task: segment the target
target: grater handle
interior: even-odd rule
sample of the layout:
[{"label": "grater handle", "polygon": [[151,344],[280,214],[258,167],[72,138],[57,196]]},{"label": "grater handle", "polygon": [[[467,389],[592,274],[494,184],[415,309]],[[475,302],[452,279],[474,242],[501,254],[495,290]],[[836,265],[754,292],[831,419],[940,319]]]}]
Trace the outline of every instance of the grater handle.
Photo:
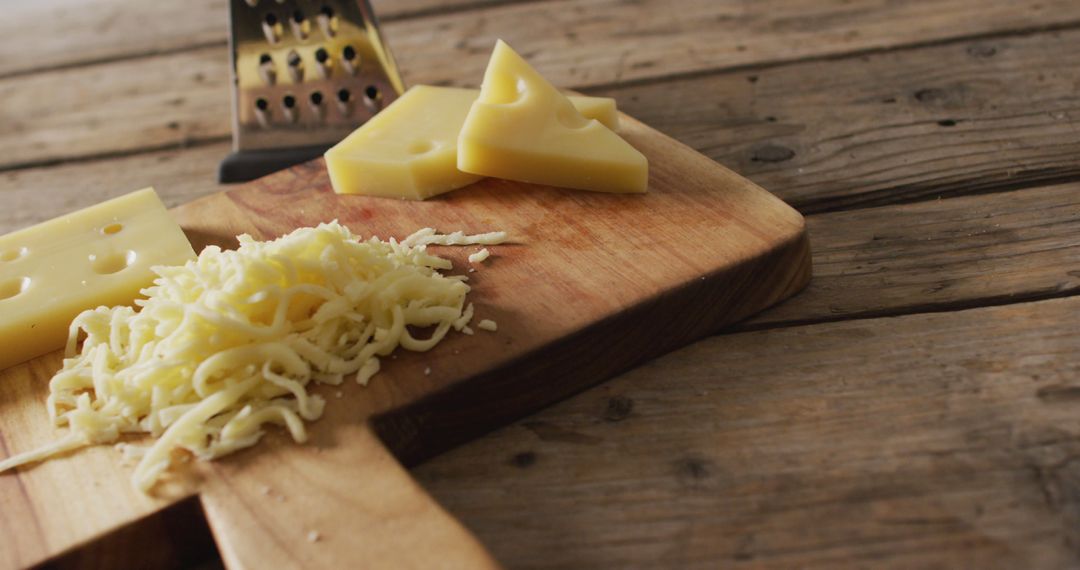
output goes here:
[{"label": "grater handle", "polygon": [[220,183],[232,183],[249,181],[266,175],[313,159],[323,155],[331,145],[315,145],[311,146],[271,149],[247,150],[236,151],[227,156],[221,163],[219,167],[218,178]]}]

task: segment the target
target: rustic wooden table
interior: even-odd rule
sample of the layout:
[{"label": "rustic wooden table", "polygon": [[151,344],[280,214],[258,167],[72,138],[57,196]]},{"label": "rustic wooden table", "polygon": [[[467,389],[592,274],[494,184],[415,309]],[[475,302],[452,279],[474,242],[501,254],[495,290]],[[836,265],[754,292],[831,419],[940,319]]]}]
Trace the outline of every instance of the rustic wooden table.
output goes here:
[{"label": "rustic wooden table", "polygon": [[[894,2],[883,0],[638,0],[378,0],[375,5],[408,83],[458,84],[480,76],[494,38],[506,38],[557,83],[592,94],[615,96],[623,110],[761,184],[807,214],[814,250],[815,280],[803,294],[751,321],[652,363],[418,467],[416,477],[511,568],[897,567],[1062,568],[1080,565],[1080,160],[1080,4],[1073,0],[949,0]],[[230,109],[224,0],[158,3],[52,0],[6,5],[0,31],[0,232],[10,231],[151,183],[171,206],[223,189],[215,181],[216,164],[229,150]]]}]

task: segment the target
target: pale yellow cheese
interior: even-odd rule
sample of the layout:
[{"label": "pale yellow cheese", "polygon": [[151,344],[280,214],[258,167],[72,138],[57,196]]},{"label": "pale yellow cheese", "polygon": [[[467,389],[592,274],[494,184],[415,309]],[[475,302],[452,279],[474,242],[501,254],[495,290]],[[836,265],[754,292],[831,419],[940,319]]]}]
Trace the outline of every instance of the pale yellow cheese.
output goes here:
[{"label": "pale yellow cheese", "polygon": [[467,258],[469,262],[474,264],[481,263],[490,257],[490,250],[484,248],[472,254],[470,254]]},{"label": "pale yellow cheese", "polygon": [[[615,98],[572,95],[566,96],[581,115],[588,119],[593,119],[599,122],[611,130],[615,131],[619,129],[619,116],[615,100]],[[479,95],[479,89],[476,94]]]},{"label": "pale yellow cheese", "polygon": [[195,256],[191,246],[151,187],[0,237],[0,369],[63,347],[73,318],[83,310],[103,305],[131,304],[143,287],[150,285],[154,277],[151,266],[182,264]]},{"label": "pale yellow cheese", "polygon": [[[457,169],[457,138],[466,116],[479,94],[479,90],[418,85],[412,88],[396,101],[325,153],[326,160],[332,186],[338,194],[356,194],[420,200],[471,184],[483,177],[462,172]],[[581,113],[615,127],[618,120],[614,99],[576,96],[570,98]]]},{"label": "pale yellow cheese", "polygon": [[547,185],[605,192],[646,192],[648,180],[648,162],[644,156],[612,131],[597,121],[588,119],[576,110],[573,104],[506,44],[500,40],[497,44],[485,73],[480,96],[469,112],[458,138],[458,169],[473,174]]}]

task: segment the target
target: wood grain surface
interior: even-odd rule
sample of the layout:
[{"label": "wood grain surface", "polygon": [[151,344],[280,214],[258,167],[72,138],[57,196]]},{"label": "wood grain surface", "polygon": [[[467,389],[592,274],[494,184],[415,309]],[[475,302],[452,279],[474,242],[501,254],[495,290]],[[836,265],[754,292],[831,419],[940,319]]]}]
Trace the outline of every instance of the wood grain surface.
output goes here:
[{"label": "wood grain surface", "polygon": [[999,191],[1077,178],[1080,173],[1080,142],[1075,134],[1080,70],[1069,63],[1080,56],[1080,30],[986,38],[818,62],[772,66],[640,86],[604,90],[605,95],[615,97],[626,111],[651,124],[664,124],[671,135],[776,192],[806,214],[982,192]]},{"label": "wood grain surface", "polygon": [[[843,0],[769,0],[747,3],[736,0],[681,0],[676,10],[665,0],[587,0],[544,2],[525,0],[407,0],[373,1],[376,12],[384,17],[386,34],[409,81],[460,83],[481,75],[492,44],[501,37],[538,62],[540,71],[561,84],[578,86],[602,84],[752,63],[764,59],[787,60],[985,34],[1004,29],[1040,30],[1080,22],[1080,8],[1067,0],[1016,3],[1004,0],[939,0],[931,4],[870,0],[854,3]],[[6,23],[4,52],[24,56],[6,58],[0,75],[30,71],[38,64],[47,68],[160,54],[209,45],[225,46],[227,29],[226,3],[222,0],[206,0],[180,5],[156,5],[135,9],[117,0],[96,0],[69,11],[63,0],[50,0],[23,4]]]},{"label": "wood grain surface", "polygon": [[957,310],[974,306],[1011,303],[1080,294],[1080,184],[1072,183],[1059,186],[820,215],[808,218],[808,230],[814,241],[813,261],[816,275],[809,287],[797,297],[738,326],[745,328],[760,328],[921,312]]},{"label": "wood grain surface", "polygon": [[[482,43],[502,35],[566,86],[617,97],[621,108],[758,183],[805,212],[814,247],[815,280],[804,293],[743,326],[762,330],[713,338],[569,400],[550,414],[532,417],[425,464],[420,478],[511,567],[566,568],[804,567],[1069,568],[1080,565],[1075,533],[1080,483],[1065,459],[1076,452],[1075,339],[1060,349],[1079,313],[1073,301],[1079,276],[1076,194],[1079,118],[1075,108],[1080,16],[1073,2],[952,0],[928,3],[840,0],[621,2],[570,0],[374,1],[409,80],[468,83],[485,58]],[[152,183],[171,206],[219,191],[213,172],[229,148],[224,1],[170,4],[53,0],[8,6],[0,23],[0,198],[0,232],[11,231]],[[166,560],[177,521],[196,521],[196,543],[210,541],[200,504],[185,500],[178,515],[142,521],[63,558],[64,565],[107,568],[110,554],[152,541]]]},{"label": "wood grain surface", "polygon": [[454,451],[415,470],[421,483],[477,533],[499,558],[512,568],[961,568],[1075,568],[1080,522],[1076,491],[1080,476],[1080,425],[1077,421],[1080,326],[1076,319],[1080,305],[1076,297],[1003,307],[828,324],[714,337],[646,365],[596,389]]},{"label": "wood grain surface", "polygon": [[[153,500],[137,494],[111,448],[95,448],[1,477],[2,501],[19,508],[0,511],[0,552],[8,552],[10,566],[32,563],[123,527],[197,491],[222,557],[231,568],[356,565],[373,558],[404,567],[425,568],[441,560],[451,568],[493,565],[486,552],[416,486],[367,426],[372,417],[381,440],[399,459],[416,462],[759,311],[803,289],[811,274],[803,217],[772,195],[690,149],[625,116],[621,135],[650,159],[650,193],[631,196],[570,191],[488,179],[433,200],[413,202],[333,194],[322,159],[176,208],[174,214],[197,250],[208,244],[232,246],[238,233],[269,240],[294,229],[336,219],[363,235],[402,238],[422,227],[475,232],[502,230],[511,236],[511,244],[490,247],[494,257],[469,276],[477,317],[498,321],[499,332],[451,336],[429,354],[404,354],[388,363],[369,389],[342,389],[344,399],[329,397],[326,415],[312,426],[313,444],[298,447],[279,437],[213,465],[195,464]],[[56,437],[41,406],[57,356],[0,372],[0,431],[7,455],[31,449]],[[80,485],[55,498],[46,490],[74,478],[96,485],[94,500],[77,505]],[[462,272],[472,248],[450,248],[445,252]]]},{"label": "wood grain surface", "polygon": [[[40,0],[33,2],[18,2],[6,7],[6,18],[0,21],[0,52],[10,56],[0,60],[0,76],[27,75],[43,69],[93,65],[98,63],[159,55],[206,46],[222,46],[226,44],[228,0],[199,0],[176,3],[152,3],[136,7],[122,0],[82,0],[75,6],[68,0]],[[371,4],[382,21],[387,21],[509,3],[516,0],[372,0]]]},{"label": "wood grain surface", "polygon": [[[495,39],[503,36],[555,84],[578,89],[656,80],[673,75],[700,73],[727,66],[746,66],[786,60],[827,57],[846,51],[875,50],[906,42],[968,37],[1010,25],[1051,26],[1080,17],[1080,10],[1074,2],[1062,0],[1019,8],[1015,3],[974,0],[948,0],[925,5],[876,1],[854,8],[839,0],[824,3],[807,1],[738,3],[709,0],[685,0],[678,11],[665,9],[666,2],[642,2],[624,6],[614,0],[578,0],[570,10],[552,10],[547,4],[530,2],[492,8],[479,17],[468,11],[392,23],[386,29],[407,83],[478,85]],[[14,127],[0,132],[0,168],[46,164],[67,157],[106,157],[118,153],[227,139],[230,127],[228,99],[228,59],[219,45],[171,53],[152,58],[125,59],[96,66],[78,66],[0,80],[0,96],[21,113],[5,117]],[[68,86],[96,84],[94,99]],[[527,27],[511,22],[537,22]],[[719,33],[724,42],[709,41]]]},{"label": "wood grain surface", "polygon": [[[1080,55],[1080,31],[962,41],[908,50],[714,74],[654,84],[593,90],[616,98],[624,109],[716,160],[733,168],[806,212],[871,206],[968,193],[1006,190],[1067,179],[1080,173],[1080,150],[1076,146],[1074,85],[1080,81],[1080,71],[1068,63]],[[0,171],[0,193],[11,197],[10,208],[0,209],[0,232],[16,229],[16,221],[41,221],[123,190],[155,185],[171,205],[219,190],[213,178],[217,164],[228,151],[228,94],[211,51],[187,54],[175,65],[189,72],[168,74],[169,67],[123,71],[122,79],[98,86],[101,95],[88,110],[82,98],[54,90],[19,88],[21,104],[33,109],[25,122],[31,137],[51,140],[48,146],[31,150],[22,138],[0,132],[0,147],[33,163],[103,153],[107,156],[49,167]],[[97,71],[71,72],[72,84],[87,84]],[[59,199],[49,203],[38,198],[43,187]],[[88,116],[111,116],[113,120],[81,124]],[[48,114],[53,127],[29,118]],[[137,101],[124,93],[150,89]],[[148,84],[137,79],[146,76],[156,79]]]}]

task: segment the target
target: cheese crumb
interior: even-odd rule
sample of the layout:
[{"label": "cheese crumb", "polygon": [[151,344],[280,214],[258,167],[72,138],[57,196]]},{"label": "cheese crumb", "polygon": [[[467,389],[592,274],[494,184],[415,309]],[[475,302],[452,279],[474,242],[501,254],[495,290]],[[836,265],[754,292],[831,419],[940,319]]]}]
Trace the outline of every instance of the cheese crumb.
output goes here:
[{"label": "cheese crumb", "polygon": [[468,256],[468,261],[471,263],[480,263],[486,260],[490,256],[490,252],[487,248],[483,248],[477,252],[472,254]]},{"label": "cheese crumb", "polygon": [[490,331],[492,332],[497,331],[497,324],[495,321],[488,319],[482,319],[477,325],[477,327],[483,330]]},{"label": "cheese crumb", "polygon": [[[379,371],[380,359],[400,348],[420,352],[432,349],[452,329],[471,334],[472,304],[465,303],[469,285],[439,272],[453,268],[449,260],[426,253],[425,244],[501,243],[506,233],[440,235],[428,227],[399,242],[360,239],[336,221],[300,230],[264,243],[242,234],[237,250],[225,251],[212,245],[183,266],[152,268],[158,276],[134,307],[98,308],[82,312],[72,323],[63,368],[50,380],[46,406],[55,423],[70,428],[66,436],[41,448],[0,461],[0,472],[92,444],[113,443],[125,434],[146,433],[156,439],[147,448],[125,447],[125,454],[140,459],[131,479],[137,488],[147,493],[167,469],[186,456],[210,460],[256,444],[263,436],[267,424],[282,425],[297,443],[307,441],[305,423],[322,417],[325,399],[308,391],[312,382],[337,384],[352,373],[364,385]],[[429,338],[413,338],[410,327],[435,327]]]}]

